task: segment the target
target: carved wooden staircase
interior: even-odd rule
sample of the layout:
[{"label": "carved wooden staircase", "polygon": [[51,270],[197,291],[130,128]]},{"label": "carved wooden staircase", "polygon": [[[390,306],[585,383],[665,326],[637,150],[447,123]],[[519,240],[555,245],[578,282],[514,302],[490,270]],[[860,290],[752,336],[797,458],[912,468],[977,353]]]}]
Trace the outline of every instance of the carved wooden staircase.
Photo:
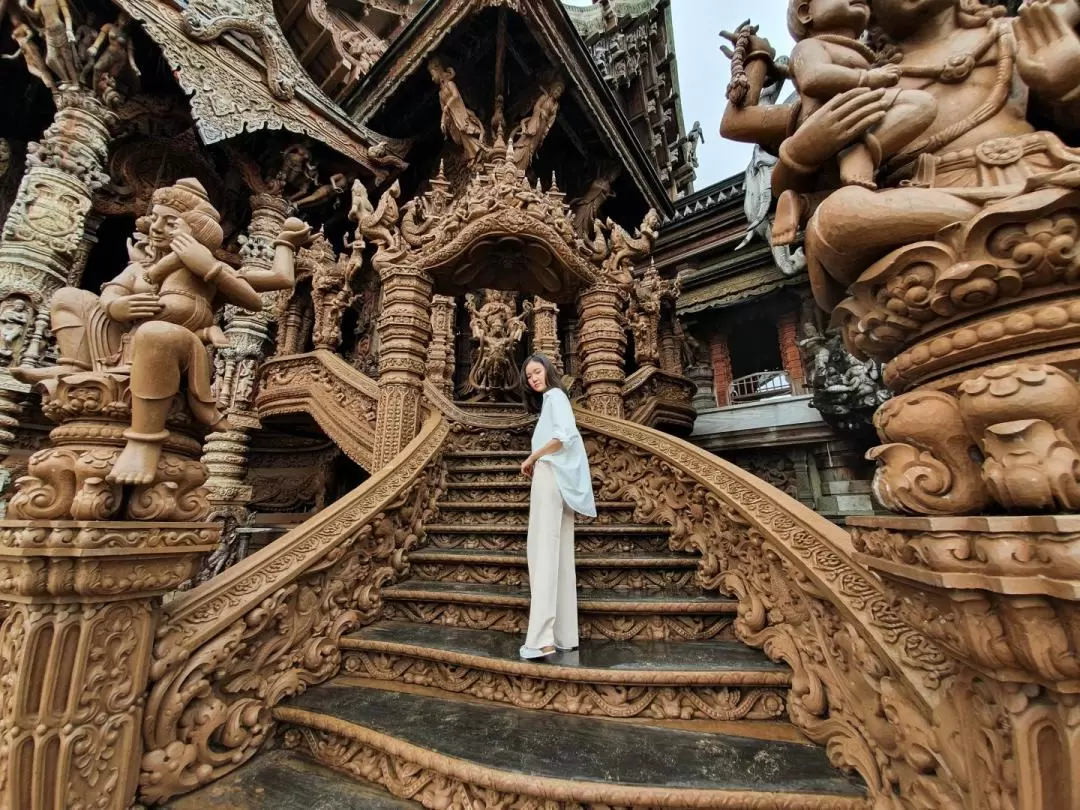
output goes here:
[{"label": "carved wooden staircase", "polygon": [[[597,519],[579,522],[577,530],[581,647],[538,662],[521,661],[516,654],[527,621],[528,597],[525,546],[529,484],[517,471],[529,434],[519,426],[494,435],[498,449],[470,449],[454,430],[435,465],[433,506],[399,552],[390,552],[398,579],[381,587],[381,618],[337,640],[341,663],[336,677],[272,708],[281,745],[272,769],[263,757],[205,789],[167,805],[176,809],[271,807],[237,797],[269,790],[280,808],[419,807],[861,808],[868,806],[865,787],[830,767],[823,750],[811,745],[786,719],[792,672],[734,637],[739,603],[701,586],[713,582],[715,560],[703,559],[678,516],[659,510],[651,520],[637,497],[610,497],[634,486],[600,481]],[[334,771],[382,786],[397,798],[358,787],[354,800],[333,775]],[[582,423],[599,476],[611,447],[589,436],[587,418]],[[282,767],[298,774],[291,792],[276,775]],[[266,550],[303,533],[302,526]]]}]

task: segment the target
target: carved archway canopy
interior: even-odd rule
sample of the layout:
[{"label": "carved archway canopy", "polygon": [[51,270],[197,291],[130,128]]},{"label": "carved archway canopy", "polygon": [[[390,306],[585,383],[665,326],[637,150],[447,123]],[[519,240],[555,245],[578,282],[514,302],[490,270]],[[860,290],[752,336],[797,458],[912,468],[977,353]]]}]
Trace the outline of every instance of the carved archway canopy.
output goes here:
[{"label": "carved archway canopy", "polygon": [[483,288],[512,290],[533,293],[554,302],[572,302],[579,290],[600,278],[599,259],[575,232],[571,212],[554,177],[546,191],[541,183],[531,184],[525,172],[514,164],[513,144],[499,142],[457,197],[450,196],[449,185],[441,169],[428,192],[403,206],[402,235],[409,249],[408,264],[431,275],[439,294],[454,295]]}]

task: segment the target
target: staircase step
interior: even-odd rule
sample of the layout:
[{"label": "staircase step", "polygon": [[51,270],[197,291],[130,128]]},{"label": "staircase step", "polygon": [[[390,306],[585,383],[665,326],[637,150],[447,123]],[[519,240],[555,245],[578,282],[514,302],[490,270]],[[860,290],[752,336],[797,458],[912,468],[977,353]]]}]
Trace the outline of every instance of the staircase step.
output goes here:
[{"label": "staircase step", "polygon": [[488,460],[494,460],[517,459],[518,467],[524,459],[520,450],[508,449],[510,450],[478,450],[450,451],[445,453],[443,457],[449,461]]},{"label": "staircase step", "polygon": [[384,785],[392,793],[407,794],[427,807],[449,807],[448,796],[483,798],[484,807],[543,807],[726,808],[730,810],[783,807],[787,810],[842,810],[865,807],[866,791],[861,785],[830,768],[824,751],[814,746],[701,731],[662,728],[589,717],[570,716],[474,702],[333,683],[311,689],[273,712],[302,753],[318,762]]},{"label": "staircase step", "polygon": [[[492,493],[495,497],[490,500],[442,500],[437,503],[439,511],[438,520],[443,523],[476,525],[491,524],[507,524],[524,525],[528,523],[529,509],[528,493],[524,493],[526,497],[518,500],[506,497],[507,493]],[[597,502],[598,517],[592,518],[578,515],[575,519],[578,528],[591,525],[624,525],[632,523],[635,504],[625,502]],[[666,532],[667,527],[652,527]]]},{"label": "staircase step", "polygon": [[[737,608],[737,601],[704,594],[698,589],[611,590],[580,589],[578,593],[579,631],[582,638],[633,639],[710,639],[722,636],[732,638],[731,627]],[[529,588],[501,585],[418,581],[411,580],[383,589],[384,618],[524,634],[527,625],[529,600]]]},{"label": "staircase step", "polygon": [[749,720],[773,719],[783,715],[791,672],[754,649],[737,642],[713,641],[671,642],[582,640],[579,650],[556,654],[541,661],[522,661],[518,656],[520,635],[400,622],[379,622],[342,639],[342,672],[360,677],[426,686],[523,707],[583,715],[668,719]]},{"label": "staircase step", "polygon": [[278,750],[260,754],[253,761],[206,787],[163,805],[163,810],[422,810],[423,805],[396,797],[373,785],[347,779],[331,770],[296,756],[290,752]]},{"label": "staircase step", "polygon": [[[457,523],[440,522],[427,525],[425,548],[459,549],[481,549],[501,551],[522,551],[526,548],[527,524],[526,520],[516,523],[471,524],[463,520]],[[641,551],[649,553],[661,553],[668,550],[669,531],[667,527],[631,524],[615,525],[588,523],[575,527],[575,548],[578,553],[607,553]]]},{"label": "staircase step", "polygon": [[[578,586],[586,588],[644,588],[689,587],[694,583],[700,557],[671,553],[624,552],[607,554],[585,553],[575,555]],[[491,551],[479,549],[425,549],[409,553],[410,572],[413,577],[421,580],[523,585],[528,583],[527,558],[524,552]]]}]

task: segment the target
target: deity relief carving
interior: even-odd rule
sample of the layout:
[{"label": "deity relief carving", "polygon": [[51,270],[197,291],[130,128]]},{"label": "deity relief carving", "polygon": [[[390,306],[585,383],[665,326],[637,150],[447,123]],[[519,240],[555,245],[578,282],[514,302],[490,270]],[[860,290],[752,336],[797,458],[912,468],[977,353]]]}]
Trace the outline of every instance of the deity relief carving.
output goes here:
[{"label": "deity relief carving", "polygon": [[471,367],[464,394],[473,394],[472,400],[487,400],[514,399],[518,394],[520,382],[515,350],[526,330],[526,320],[533,311],[532,301],[522,303],[522,312],[517,314],[515,295],[494,290],[487,290],[482,304],[477,308],[477,296],[470,294],[466,296],[466,308],[470,316],[470,328],[475,345]]},{"label": "deity relief carving", "polygon": [[[85,486],[105,487],[110,501],[118,501],[122,485],[133,485],[138,493],[170,492],[179,477],[206,474],[196,462],[195,471],[179,472],[186,465],[164,450],[173,438],[169,425],[190,425],[193,420],[215,431],[229,428],[210,385],[210,367],[206,345],[224,345],[224,336],[214,322],[215,308],[226,302],[254,311],[263,307],[259,292],[290,287],[294,281],[294,251],[309,239],[309,228],[298,220],[288,220],[276,243],[272,269],[243,276],[213,256],[222,239],[220,217],[197,180],[187,179],[154,192],[144,248],[132,248],[130,265],[104,287],[101,295],[70,287],[57,291],[50,304],[52,330],[57,340],[59,363],[51,368],[17,367],[11,373],[23,381],[43,385],[46,414],[55,402],[59,421],[101,413],[128,423],[101,445],[79,451],[87,458],[93,457],[97,478],[82,480],[78,491],[51,482],[59,455],[75,452],[60,445],[36,453],[11,505],[12,516],[62,516],[82,496]],[[123,449],[117,453],[116,438],[122,439]]]},{"label": "deity relief carving", "polygon": [[654,264],[650,264],[646,269],[641,279],[634,284],[630,300],[628,319],[634,338],[635,359],[639,367],[649,366],[660,367],[660,325],[663,306],[672,304],[679,294],[679,281],[661,279]]}]

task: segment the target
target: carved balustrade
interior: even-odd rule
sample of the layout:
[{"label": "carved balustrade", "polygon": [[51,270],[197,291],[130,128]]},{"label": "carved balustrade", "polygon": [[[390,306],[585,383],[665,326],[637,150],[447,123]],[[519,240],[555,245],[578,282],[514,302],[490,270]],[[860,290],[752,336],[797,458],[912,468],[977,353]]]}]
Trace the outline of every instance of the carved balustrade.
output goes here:
[{"label": "carved balustrade", "polygon": [[275,732],[270,710],[285,699],[336,675],[340,664],[339,638],[346,633],[376,619],[382,611],[381,587],[394,581],[404,570],[404,553],[422,539],[424,522],[434,507],[443,473],[438,458],[451,428],[441,416],[435,414],[400,453],[362,485],[259,552],[168,604],[155,637],[149,671],[150,688],[142,728],[145,747],[139,781],[140,801],[154,804],[209,783],[245,763]]},{"label": "carved balustrade", "polygon": [[[1075,688],[1075,639],[1058,625],[1076,626],[1062,610],[1074,586],[1047,584],[1048,596],[1034,596],[1015,606],[1030,632],[1015,636],[995,620],[987,598],[969,590],[919,595],[880,580],[864,563],[847,533],[754,476],[694,446],[647,428],[580,409],[577,414],[594,468],[598,498],[634,501],[636,521],[669,524],[672,550],[698,550],[703,556],[698,582],[739,599],[736,635],[794,670],[789,716],[810,738],[825,746],[833,765],[858,773],[868,786],[871,806],[923,810],[995,807],[1064,810],[1077,792],[1076,773],[1069,765],[1079,754],[1074,701],[1052,699],[1052,689]],[[862,548],[889,546],[892,558],[922,558],[925,583],[968,588],[991,584],[963,573],[980,567],[972,558],[998,540],[971,530],[963,539],[943,525],[941,539],[909,548],[887,530],[859,530],[854,543]],[[1018,532],[1012,547],[1019,560],[1003,550],[993,556],[1003,568],[1001,582],[1021,569],[1033,575],[1047,574],[1072,548],[1052,535],[1064,528],[1060,518],[1046,518],[1045,537]]]}]

